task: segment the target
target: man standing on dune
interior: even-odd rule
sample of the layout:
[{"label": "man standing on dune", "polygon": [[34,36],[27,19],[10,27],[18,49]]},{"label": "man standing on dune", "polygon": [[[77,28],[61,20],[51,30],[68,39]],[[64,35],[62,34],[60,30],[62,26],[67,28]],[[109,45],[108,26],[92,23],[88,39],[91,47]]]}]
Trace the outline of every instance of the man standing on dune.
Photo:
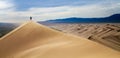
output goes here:
[{"label": "man standing on dune", "polygon": [[32,20],[32,17],[30,15],[30,20]]}]

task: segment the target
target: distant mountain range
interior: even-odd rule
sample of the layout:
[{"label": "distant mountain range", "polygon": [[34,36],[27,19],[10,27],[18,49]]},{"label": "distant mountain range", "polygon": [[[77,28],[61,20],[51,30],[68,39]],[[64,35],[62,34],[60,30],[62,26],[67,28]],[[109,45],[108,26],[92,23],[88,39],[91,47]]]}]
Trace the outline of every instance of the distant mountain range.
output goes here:
[{"label": "distant mountain range", "polygon": [[20,25],[16,23],[1,23],[0,21],[0,37],[4,36],[6,34],[14,29]]},{"label": "distant mountain range", "polygon": [[45,21],[43,22],[50,23],[120,23],[120,14],[116,14],[109,17],[101,18],[78,18],[74,17],[62,19],[58,19]]}]

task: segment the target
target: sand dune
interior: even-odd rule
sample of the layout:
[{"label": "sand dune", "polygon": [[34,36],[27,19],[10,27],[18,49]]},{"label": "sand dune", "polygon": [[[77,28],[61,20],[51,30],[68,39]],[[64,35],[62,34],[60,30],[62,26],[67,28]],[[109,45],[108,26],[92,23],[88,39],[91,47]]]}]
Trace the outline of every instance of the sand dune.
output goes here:
[{"label": "sand dune", "polygon": [[0,58],[120,58],[120,52],[113,50],[107,47],[101,45],[97,43],[75,36],[67,34],[66,34],[56,31],[44,26],[34,22],[30,21],[31,22],[28,22],[19,27],[5,36],[1,38],[0,43]]},{"label": "sand dune", "polygon": [[47,24],[43,24],[53,29],[63,32],[73,34],[78,36],[83,37],[87,39],[89,39],[104,45],[116,50],[120,51],[120,23],[60,23],[62,24],[58,23],[48,23],[50,24],[46,23]]}]

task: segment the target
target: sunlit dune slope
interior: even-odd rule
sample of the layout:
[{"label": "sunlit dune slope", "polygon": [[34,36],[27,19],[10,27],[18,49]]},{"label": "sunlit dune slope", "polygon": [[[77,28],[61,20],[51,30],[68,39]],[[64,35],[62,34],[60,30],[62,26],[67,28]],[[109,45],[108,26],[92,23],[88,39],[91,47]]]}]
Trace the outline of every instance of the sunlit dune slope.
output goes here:
[{"label": "sunlit dune slope", "polygon": [[96,43],[83,38],[78,37],[71,35],[62,33],[51,29],[37,23],[30,21],[29,21],[8,34],[2,38],[1,37],[0,44],[0,58],[120,58],[120,52],[113,50],[109,48]]}]

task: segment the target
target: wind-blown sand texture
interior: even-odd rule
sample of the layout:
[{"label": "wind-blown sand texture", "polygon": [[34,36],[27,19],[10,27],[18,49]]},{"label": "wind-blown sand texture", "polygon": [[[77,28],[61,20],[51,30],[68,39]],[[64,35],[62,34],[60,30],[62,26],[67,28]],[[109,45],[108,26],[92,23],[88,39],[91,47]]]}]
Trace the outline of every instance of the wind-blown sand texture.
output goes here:
[{"label": "wind-blown sand texture", "polygon": [[0,43],[0,58],[120,58],[120,52],[117,51],[101,45],[95,42],[90,41],[86,39],[75,36],[69,34],[65,34],[61,32],[57,31],[54,30],[44,26],[32,21],[30,21],[22,25],[5,36],[1,38]]},{"label": "wind-blown sand texture", "polygon": [[93,41],[97,42],[104,45],[116,50],[120,51],[120,23],[41,23],[53,29],[63,32],[73,34],[78,36],[83,37],[87,39],[89,39]]}]

